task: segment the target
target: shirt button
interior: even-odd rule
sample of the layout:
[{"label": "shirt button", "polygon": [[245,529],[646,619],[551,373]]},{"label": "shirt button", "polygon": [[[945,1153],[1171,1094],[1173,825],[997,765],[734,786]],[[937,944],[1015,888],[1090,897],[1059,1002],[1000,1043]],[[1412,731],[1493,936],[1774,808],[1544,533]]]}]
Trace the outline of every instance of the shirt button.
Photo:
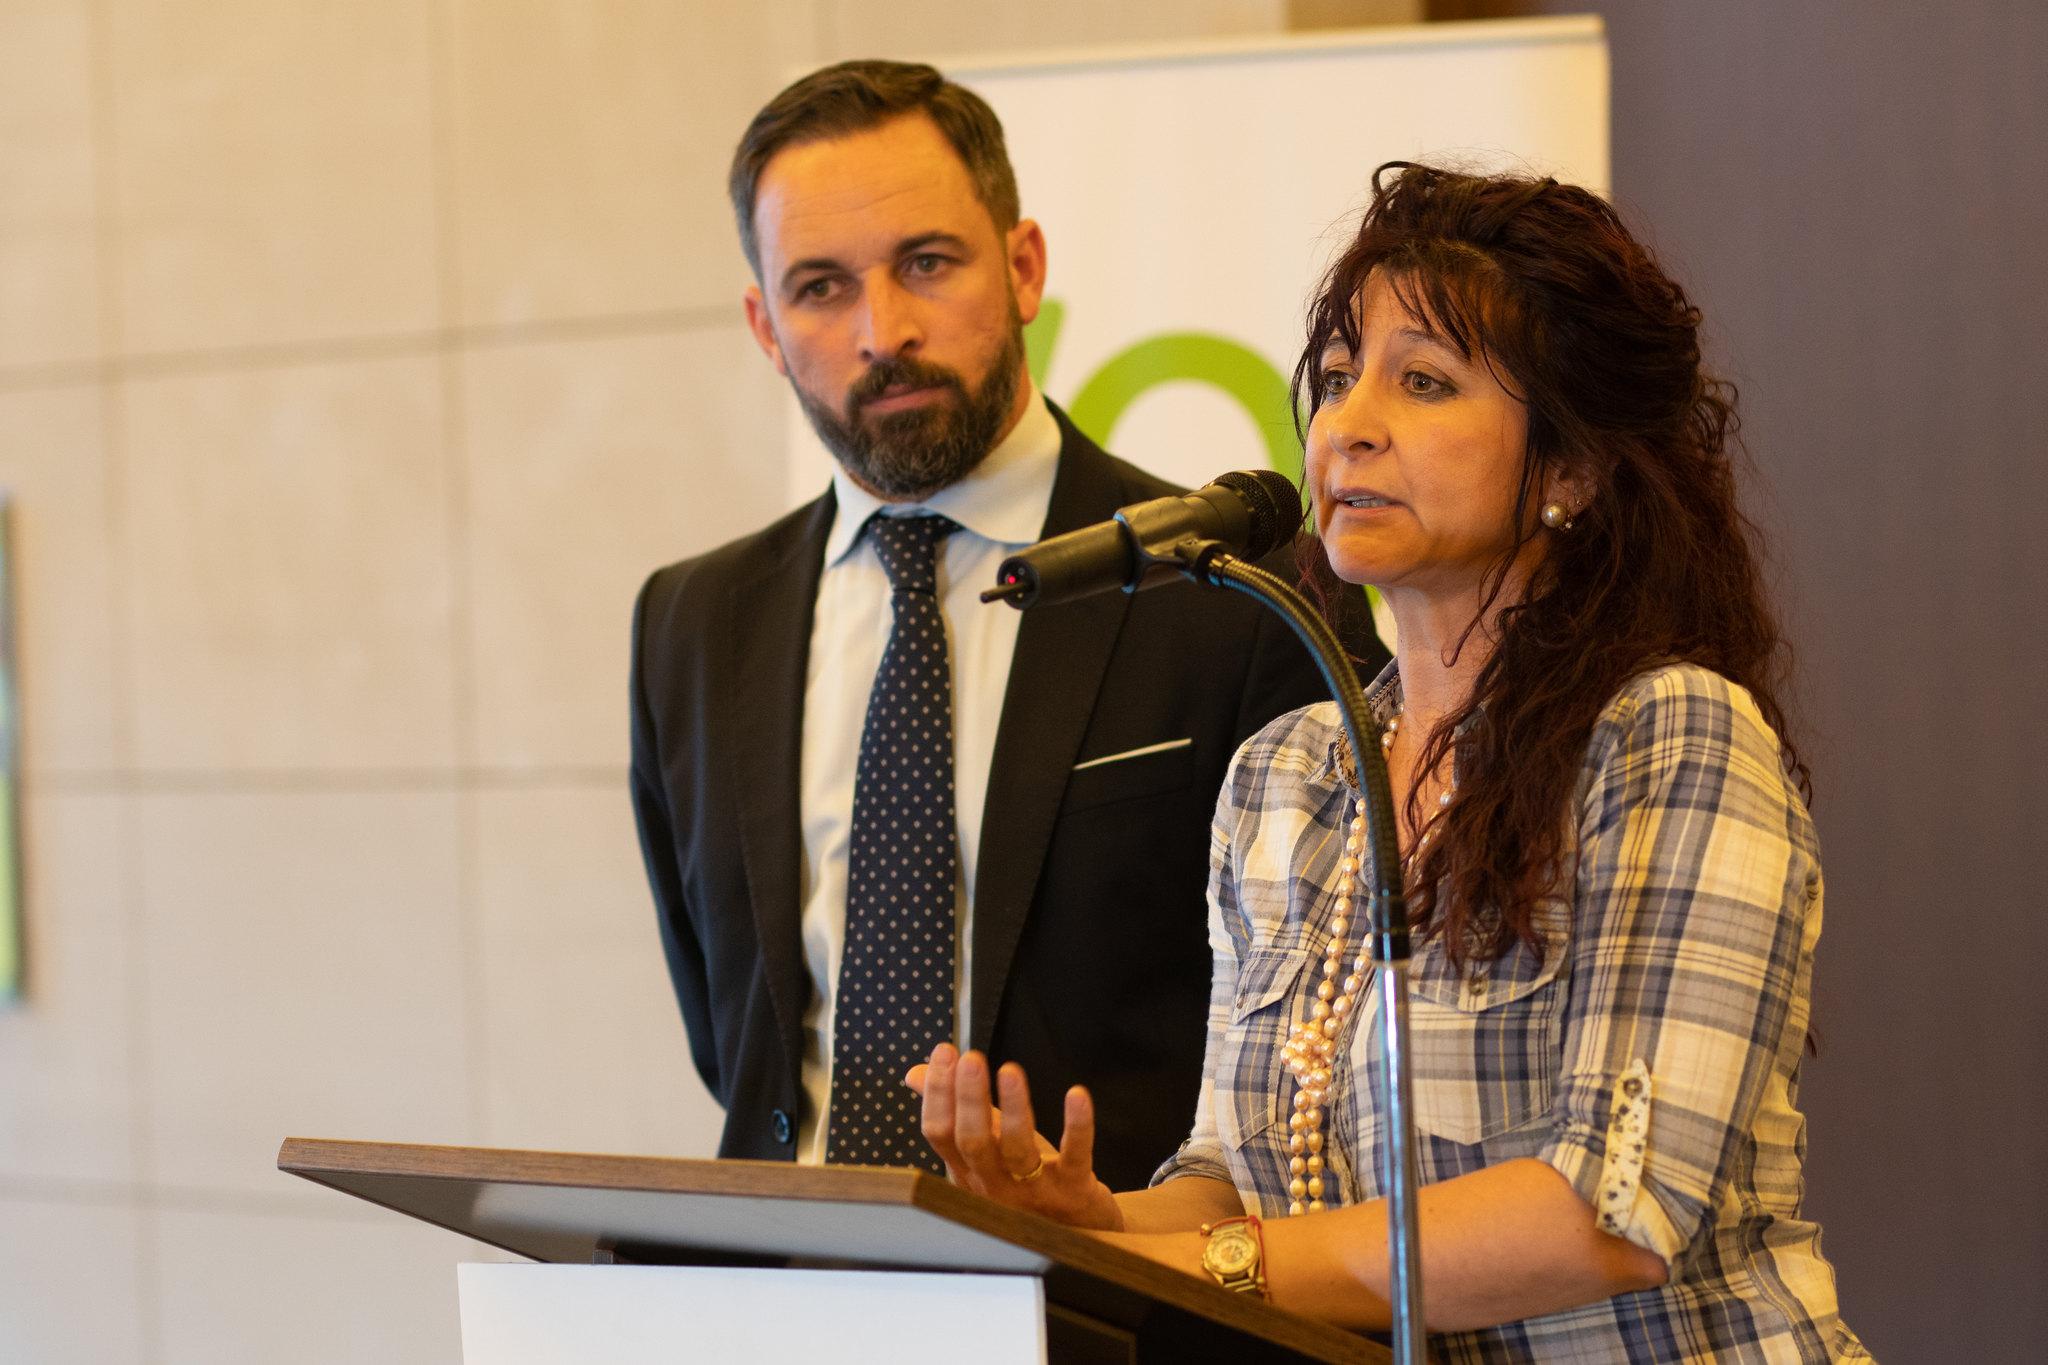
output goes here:
[{"label": "shirt button", "polygon": [[775,1109],[772,1114],[772,1129],[775,1140],[779,1143],[787,1145],[792,1142],[793,1126],[789,1116],[783,1109]]}]

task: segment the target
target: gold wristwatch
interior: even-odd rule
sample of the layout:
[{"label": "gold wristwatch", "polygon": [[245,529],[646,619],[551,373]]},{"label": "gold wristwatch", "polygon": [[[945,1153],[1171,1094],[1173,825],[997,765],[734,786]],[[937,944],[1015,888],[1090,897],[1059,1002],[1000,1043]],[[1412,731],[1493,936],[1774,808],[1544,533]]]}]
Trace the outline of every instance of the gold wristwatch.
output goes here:
[{"label": "gold wristwatch", "polygon": [[1262,1263],[1263,1253],[1262,1232],[1258,1216],[1249,1214],[1203,1225],[1200,1229],[1207,1239],[1202,1258],[1202,1268],[1226,1289],[1265,1297],[1266,1287]]}]

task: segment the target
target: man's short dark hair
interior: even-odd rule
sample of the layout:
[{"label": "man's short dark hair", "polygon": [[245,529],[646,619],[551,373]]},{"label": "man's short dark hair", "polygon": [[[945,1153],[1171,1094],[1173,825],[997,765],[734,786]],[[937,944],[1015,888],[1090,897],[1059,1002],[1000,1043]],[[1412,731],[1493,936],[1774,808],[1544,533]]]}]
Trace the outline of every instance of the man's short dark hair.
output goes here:
[{"label": "man's short dark hair", "polygon": [[806,76],[780,92],[755,116],[736,148],[729,173],[729,190],[745,255],[758,278],[761,269],[753,210],[760,176],[773,157],[790,145],[866,132],[898,117],[921,113],[930,118],[960,157],[982,202],[1000,231],[1006,231],[1020,222],[1019,196],[999,120],[984,99],[927,65],[878,60],[856,60],[829,66]]}]

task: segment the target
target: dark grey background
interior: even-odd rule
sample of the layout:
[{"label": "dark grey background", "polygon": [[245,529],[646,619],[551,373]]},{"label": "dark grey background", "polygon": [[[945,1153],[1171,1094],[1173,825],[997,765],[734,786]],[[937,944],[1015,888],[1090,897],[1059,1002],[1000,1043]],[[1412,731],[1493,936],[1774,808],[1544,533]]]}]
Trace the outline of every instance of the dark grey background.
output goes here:
[{"label": "dark grey background", "polygon": [[1821,1055],[1806,1066],[1810,1208],[1822,1221],[1848,1319],[1885,1361],[2048,1360],[2048,937],[2041,886],[2048,637],[2041,620],[2048,559],[2048,4],[1725,0],[1558,4],[1478,0],[1430,5],[1432,19],[1598,11],[1607,20],[1612,54],[1615,193],[1706,310],[1716,365],[1742,386],[1754,511],[1769,531],[1800,668],[1801,738],[1814,768],[1828,895],[1816,986]]}]

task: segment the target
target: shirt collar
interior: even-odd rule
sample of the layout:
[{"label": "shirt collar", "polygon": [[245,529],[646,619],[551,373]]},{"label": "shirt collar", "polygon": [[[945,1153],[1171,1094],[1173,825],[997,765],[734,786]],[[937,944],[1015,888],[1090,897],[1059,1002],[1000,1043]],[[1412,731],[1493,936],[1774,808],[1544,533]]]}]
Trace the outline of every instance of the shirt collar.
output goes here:
[{"label": "shirt collar", "polygon": [[966,476],[917,503],[890,504],[859,487],[837,463],[832,478],[837,512],[825,546],[825,566],[834,567],[850,553],[870,516],[885,509],[892,516],[928,511],[944,515],[966,530],[990,542],[1021,547],[1038,540],[1048,512],[1062,442],[1059,426],[1044,398],[1031,385],[1022,417],[1008,435]]},{"label": "shirt collar", "polygon": [[[1396,663],[1391,659],[1364,689],[1368,712],[1375,724],[1383,728],[1402,708],[1402,686]],[[1336,785],[1351,786],[1345,775],[1344,751],[1348,749],[1341,707],[1336,707],[1333,729],[1321,760],[1311,775],[1311,780]]]},{"label": "shirt collar", "polygon": [[[1368,710],[1375,724],[1383,728],[1404,709],[1404,693],[1396,661],[1390,660],[1365,688]],[[1344,780],[1340,753],[1348,747],[1340,708],[1334,729],[1323,759],[1312,776],[1324,780],[1336,782]],[[1475,711],[1461,722],[1454,733],[1460,738],[1477,723],[1480,713]]]},{"label": "shirt collar", "polygon": [[1401,681],[1396,663],[1390,660],[1366,688],[1366,696],[1369,708],[1376,722],[1382,726],[1402,709],[1404,699]]}]

